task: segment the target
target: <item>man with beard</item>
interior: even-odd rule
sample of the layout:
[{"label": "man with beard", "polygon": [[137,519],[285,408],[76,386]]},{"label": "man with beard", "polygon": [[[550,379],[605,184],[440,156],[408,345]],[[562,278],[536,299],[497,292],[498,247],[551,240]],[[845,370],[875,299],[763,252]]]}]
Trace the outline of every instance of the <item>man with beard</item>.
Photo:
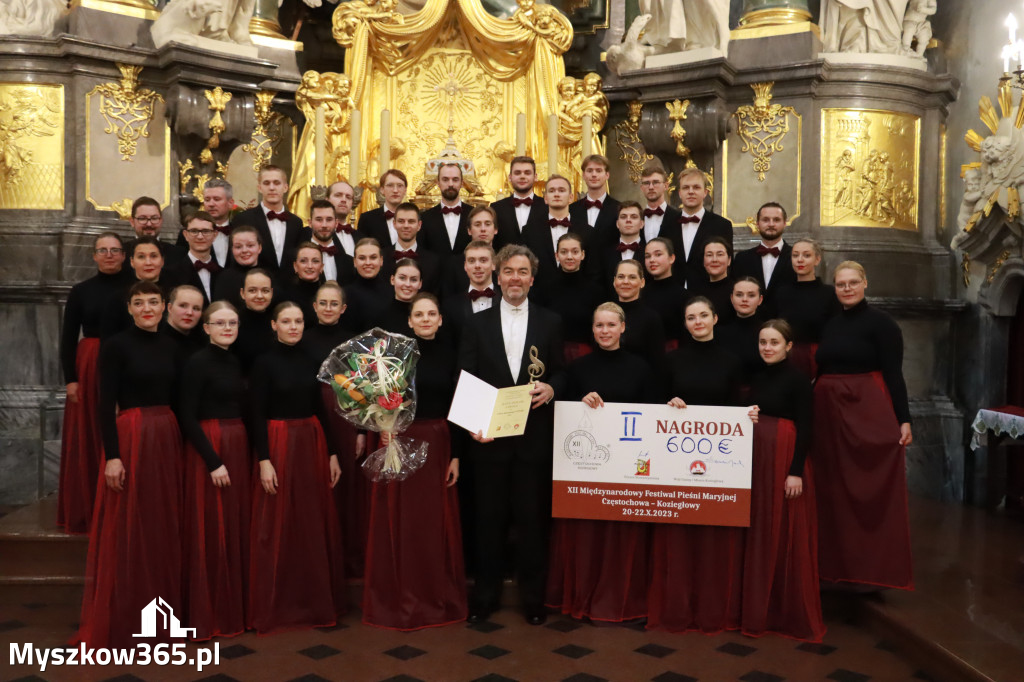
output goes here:
[{"label": "man with beard", "polygon": [[355,244],[360,238],[350,220],[350,216],[354,202],[354,192],[352,186],[347,181],[339,181],[334,183],[329,187],[327,200],[334,206],[336,221],[336,233],[337,239],[345,253],[350,258],[354,256]]},{"label": "man with beard", "polygon": [[767,202],[758,209],[757,216],[757,225],[761,243],[750,249],[737,253],[733,259],[732,274],[737,281],[745,277],[752,277],[760,282],[765,297],[760,309],[767,320],[776,314],[775,295],[781,287],[796,282],[796,275],[793,269],[791,259],[792,246],[784,242],[783,237],[786,227],[787,215],[785,209],[777,202]]},{"label": "man with beard", "polygon": [[450,162],[441,164],[438,169],[437,183],[441,193],[441,203],[421,213],[422,229],[420,234],[423,248],[437,255],[442,264],[447,263],[455,254],[462,254],[470,239],[468,230],[470,207],[462,202],[459,197],[463,182],[462,170],[458,163]]},{"label": "man with beard", "polygon": [[[186,249],[158,239],[163,223],[163,217],[159,203],[154,198],[143,196],[136,199],[132,206],[131,215],[129,221],[137,238],[148,237],[158,240],[158,248],[165,264],[169,265],[185,258]],[[125,251],[130,257],[136,240],[132,239],[125,244]]]},{"label": "man with beard", "polygon": [[524,232],[527,224],[536,224],[546,226],[547,207],[542,198],[534,194],[534,185],[537,179],[535,160],[526,156],[514,157],[510,164],[509,180],[513,190],[513,195],[490,204],[496,215],[498,231],[493,243],[494,249],[499,250],[506,244],[525,244]]},{"label": "man with beard", "polygon": [[[305,236],[321,250],[323,265],[323,274],[327,281],[336,281],[343,286],[349,283],[355,275],[352,259],[343,247],[340,236],[337,232],[337,207],[328,200],[316,200],[311,203],[310,214],[310,226],[306,229]],[[347,235],[351,241],[351,235]]]}]

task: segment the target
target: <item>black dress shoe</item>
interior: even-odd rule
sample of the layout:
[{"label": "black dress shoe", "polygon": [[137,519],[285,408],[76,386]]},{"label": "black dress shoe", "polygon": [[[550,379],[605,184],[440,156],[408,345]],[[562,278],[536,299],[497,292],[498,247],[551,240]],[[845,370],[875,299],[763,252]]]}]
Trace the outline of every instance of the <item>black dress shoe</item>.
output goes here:
[{"label": "black dress shoe", "polygon": [[526,622],[531,625],[537,626],[545,623],[547,619],[547,614],[542,611],[538,612],[528,612],[525,616]]},{"label": "black dress shoe", "polygon": [[474,608],[469,611],[467,619],[467,623],[474,624],[488,621],[490,616],[494,613],[495,609],[491,608]]}]

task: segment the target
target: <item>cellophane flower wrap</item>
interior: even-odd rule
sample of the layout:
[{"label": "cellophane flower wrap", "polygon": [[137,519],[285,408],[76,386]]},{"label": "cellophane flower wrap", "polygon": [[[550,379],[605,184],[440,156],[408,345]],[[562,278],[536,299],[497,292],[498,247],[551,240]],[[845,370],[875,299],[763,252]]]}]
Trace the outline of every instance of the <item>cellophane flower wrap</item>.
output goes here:
[{"label": "cellophane flower wrap", "polygon": [[367,476],[375,481],[404,480],[426,462],[427,443],[396,436],[411,424],[415,417],[416,397],[412,381],[419,356],[416,340],[374,328],[335,348],[321,366],[317,379],[331,386],[336,397],[336,408],[341,416],[357,427],[388,434],[389,444],[369,454],[362,466]]}]

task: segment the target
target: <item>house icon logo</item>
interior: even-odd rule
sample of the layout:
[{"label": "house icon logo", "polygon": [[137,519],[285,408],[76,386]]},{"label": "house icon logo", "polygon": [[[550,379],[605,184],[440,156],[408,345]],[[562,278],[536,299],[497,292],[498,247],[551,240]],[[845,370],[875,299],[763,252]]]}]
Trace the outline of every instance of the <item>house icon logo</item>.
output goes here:
[{"label": "house icon logo", "polygon": [[174,615],[173,608],[166,603],[161,597],[157,597],[141,610],[141,633],[132,635],[137,638],[149,638],[156,637],[158,629],[166,631],[171,638],[183,638],[189,636],[189,632],[194,637],[196,632],[196,628],[182,628],[178,618]]}]

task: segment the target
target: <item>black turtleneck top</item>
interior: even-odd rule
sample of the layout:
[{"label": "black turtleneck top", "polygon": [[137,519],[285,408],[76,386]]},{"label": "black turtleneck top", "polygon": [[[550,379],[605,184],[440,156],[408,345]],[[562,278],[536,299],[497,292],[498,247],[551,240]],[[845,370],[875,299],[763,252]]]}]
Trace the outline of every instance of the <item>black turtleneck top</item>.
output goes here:
[{"label": "black turtleneck top", "polygon": [[796,440],[793,458],[788,475],[802,476],[813,427],[813,393],[810,381],[802,372],[784,360],[771,365],[766,365],[752,377],[751,385],[750,402],[759,407],[761,415],[792,420],[796,427]]},{"label": "black turtleneck top", "polygon": [[133,326],[107,339],[101,347],[99,362],[100,384],[100,399],[98,411],[106,460],[121,458],[116,422],[117,412],[139,407],[171,406],[175,399],[181,358],[178,347],[172,340],[156,331],[148,332]]},{"label": "black turtleneck top", "polygon": [[348,307],[346,314],[351,316],[352,327],[361,333],[379,325],[388,305],[390,300],[394,298],[394,291],[386,277],[379,275],[371,280],[358,275],[345,288],[345,298]]},{"label": "black turtleneck top", "polygon": [[332,325],[325,325],[317,321],[314,325],[305,327],[301,344],[304,351],[320,365],[335,348],[351,339],[355,334],[345,324],[347,316],[343,315],[338,322]]},{"label": "black turtleneck top", "polygon": [[645,287],[642,291],[641,300],[658,313],[663,325],[666,337],[670,339],[679,340],[688,335],[685,329],[684,318],[684,306],[689,297],[687,290],[672,275],[658,281],[652,277],[647,279]]},{"label": "black turtleneck top", "polygon": [[389,332],[400,334],[407,336],[413,336],[413,332],[409,325],[410,303],[395,298],[391,298],[379,319],[377,320],[376,325]]},{"label": "black turtleneck top", "polygon": [[699,287],[694,290],[693,294],[703,296],[711,300],[715,313],[718,317],[718,325],[724,324],[732,320],[736,315],[731,303],[731,296],[735,279],[731,276],[726,276],[725,278],[716,282],[705,281],[701,283]]},{"label": "black turtleneck top", "polygon": [[720,345],[717,339],[704,342],[694,341],[683,344],[666,356],[667,400],[677,396],[688,404],[703,405],[737,406],[739,402],[742,377],[740,361],[731,353]]},{"label": "black turtleneck top", "polygon": [[566,341],[593,344],[592,323],[594,309],[603,302],[601,287],[587,274],[581,271],[567,273],[558,268],[552,279],[552,286],[543,292],[538,303],[561,316]]},{"label": "black turtleneck top", "polygon": [[239,323],[238,334],[235,342],[231,347],[231,351],[239,358],[243,371],[248,374],[259,357],[270,350],[274,343],[276,338],[271,326],[272,314],[270,307],[260,313],[243,307],[239,311]]},{"label": "black turtleneck top", "polygon": [[793,342],[801,343],[817,343],[828,320],[842,311],[842,306],[838,301],[833,287],[824,283],[819,279],[806,282],[796,282],[783,286],[778,290],[775,300],[778,316],[787,321],[792,326],[794,334]]},{"label": "black turtleneck top", "polygon": [[76,366],[76,357],[79,335],[88,338],[99,338],[101,334],[101,327],[105,310],[111,298],[124,298],[126,277],[123,270],[113,274],[99,273],[73,286],[69,293],[64,312],[60,343],[60,352],[62,367],[66,384],[78,381]]},{"label": "black turtleneck top", "polygon": [[590,392],[596,392],[605,402],[638,403],[659,402],[660,396],[650,362],[624,349],[608,350],[597,348],[590,354],[579,358],[570,363],[555,389],[556,395],[564,395],[564,400],[580,400]]},{"label": "black turtleneck top", "polygon": [[182,332],[176,329],[165,319],[160,325],[160,333],[164,335],[175,343],[179,350],[184,361],[189,356],[203,348],[208,343],[208,339],[202,329],[199,325],[187,332]]},{"label": "black turtleneck top", "polygon": [[315,361],[297,344],[291,346],[275,341],[271,349],[257,360],[251,372],[249,398],[252,408],[252,440],[259,460],[269,460],[269,436],[267,426],[267,420],[302,419],[317,416],[325,432],[329,427],[317,376],[321,364]]},{"label": "black turtleneck top", "polygon": [[185,364],[181,385],[178,414],[180,426],[186,438],[202,457],[209,471],[219,468],[223,463],[200,425],[201,420],[216,419],[234,419],[243,417],[243,398],[245,394],[245,384],[239,360],[228,350],[211,344],[191,356]]},{"label": "black turtleneck top", "polygon": [[902,371],[903,353],[903,337],[899,326],[887,313],[869,306],[865,299],[831,319],[825,324],[816,357],[820,375],[831,374],[858,374],[879,371],[888,389],[897,419],[900,424],[911,422],[907,390]]},{"label": "black turtleneck top", "polygon": [[665,334],[661,319],[656,311],[639,300],[628,302],[618,302],[625,314],[626,329],[621,338],[621,348],[638,355],[654,365],[665,354]]},{"label": "black turtleneck top", "polygon": [[295,303],[303,311],[304,321],[307,327],[313,325],[317,320],[313,306],[317,291],[324,281],[321,276],[321,280],[311,282],[295,277],[287,288],[283,297],[275,296],[275,303],[286,300]]},{"label": "black turtleneck top", "polygon": [[745,318],[735,317],[726,324],[718,323],[715,327],[715,337],[719,342],[721,346],[733,354],[741,363],[742,377],[743,383],[749,383],[750,377],[764,367],[764,363],[759,354],[758,345],[759,330],[764,320],[759,310],[751,316]]},{"label": "black turtleneck top", "polygon": [[429,340],[416,337],[420,355],[415,372],[414,384],[417,394],[416,419],[447,419],[458,378],[457,354],[456,346],[439,337]]}]

